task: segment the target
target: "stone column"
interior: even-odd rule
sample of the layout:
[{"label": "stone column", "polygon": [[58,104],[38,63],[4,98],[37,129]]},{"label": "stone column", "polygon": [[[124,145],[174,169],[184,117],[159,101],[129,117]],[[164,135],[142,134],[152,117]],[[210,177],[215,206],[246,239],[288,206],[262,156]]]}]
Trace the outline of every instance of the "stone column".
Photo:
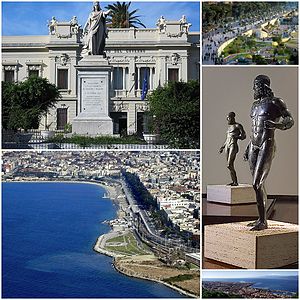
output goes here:
[{"label": "stone column", "polygon": [[130,102],[127,117],[127,133],[130,134],[134,134],[136,131],[136,126],[137,128],[136,121],[136,113],[135,104]]},{"label": "stone column", "polygon": [[182,59],[181,70],[181,78],[179,78],[185,82],[187,82],[188,78],[188,69],[187,62],[188,64],[187,60],[187,56],[182,56],[181,59]]},{"label": "stone column", "polygon": [[152,83],[153,79],[153,76],[152,71],[153,73],[153,69],[151,66],[149,69],[150,76],[149,77],[149,90],[152,90],[153,88],[153,81]]},{"label": "stone column", "polygon": [[130,58],[129,67],[129,71],[128,69],[129,77],[128,95],[128,96],[133,97],[135,96],[135,62],[134,57],[132,57]]},{"label": "stone column", "polygon": [[123,77],[123,91],[127,90],[126,89],[126,67],[121,68],[123,69],[123,75],[122,73]]},{"label": "stone column", "polygon": [[137,74],[138,72],[137,76],[138,74],[137,79],[137,84],[138,82],[137,87],[138,92],[141,88],[140,85],[140,67],[137,67]]}]

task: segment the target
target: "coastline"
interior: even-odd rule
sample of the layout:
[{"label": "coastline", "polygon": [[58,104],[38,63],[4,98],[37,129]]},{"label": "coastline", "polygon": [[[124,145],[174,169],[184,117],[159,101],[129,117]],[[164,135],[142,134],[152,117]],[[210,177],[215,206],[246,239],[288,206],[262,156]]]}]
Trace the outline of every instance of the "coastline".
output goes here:
[{"label": "coastline", "polygon": [[105,234],[100,236],[99,236],[94,247],[94,251],[100,254],[102,254],[113,258],[113,262],[112,264],[115,270],[120,273],[129,277],[131,277],[146,280],[151,281],[162,284],[166,286],[175,290],[181,294],[185,295],[192,298],[198,298],[197,296],[179,288],[168,283],[160,280],[149,277],[145,277],[137,274],[133,275],[128,272],[126,272],[126,269],[122,269],[118,267],[118,264],[116,264],[116,258],[121,257],[123,257],[123,255],[118,255],[113,252],[109,251],[106,250],[101,247]]},{"label": "coastline", "polygon": [[[125,270],[127,268],[121,269],[116,263],[116,258],[122,257],[125,255],[119,255],[111,251],[108,251],[103,248],[102,245],[105,241],[105,237],[113,234],[113,230],[111,230],[106,233],[100,236],[99,235],[93,248],[94,251],[100,254],[108,256],[113,258],[113,262],[112,264],[115,270],[120,273],[129,277],[152,281],[157,283],[162,284],[174,290],[183,295],[193,298],[197,298],[199,297],[175,286],[161,280],[155,279],[156,278],[145,277],[138,274],[131,274]],[[106,190],[107,196],[106,198],[111,200],[112,202],[116,204],[116,214],[119,219],[121,212],[121,208],[118,201],[117,194],[117,188],[113,186],[107,185],[97,182],[90,181],[72,180],[21,180],[17,181],[1,181],[5,183],[11,183],[9,182],[16,183],[67,183],[72,184],[77,183],[88,184],[92,184],[97,185]]]}]

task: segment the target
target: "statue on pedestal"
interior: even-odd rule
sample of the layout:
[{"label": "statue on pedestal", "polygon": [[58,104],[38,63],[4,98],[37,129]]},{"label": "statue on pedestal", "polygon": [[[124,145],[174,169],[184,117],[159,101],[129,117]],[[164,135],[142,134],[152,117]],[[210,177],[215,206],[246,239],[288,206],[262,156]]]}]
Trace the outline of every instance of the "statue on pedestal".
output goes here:
[{"label": "statue on pedestal", "polygon": [[294,121],[283,100],[275,97],[270,87],[270,78],[265,75],[259,75],[255,78],[253,87],[254,93],[254,100],[251,110],[252,128],[252,132],[249,143],[244,154],[244,160],[248,160],[253,178],[253,187],[255,191],[259,217],[258,220],[252,223],[248,224],[248,226],[253,226],[250,230],[262,230],[267,228],[266,207],[266,202],[267,196],[264,184],[270,170],[273,157],[275,153],[275,139],[274,137],[275,129],[285,130],[289,129],[294,125]]},{"label": "statue on pedestal", "polygon": [[238,186],[238,182],[236,172],[234,168],[234,162],[237,154],[239,150],[238,145],[238,139],[243,140],[246,138],[246,134],[243,128],[243,126],[235,121],[235,114],[234,112],[230,112],[227,117],[228,124],[228,128],[227,132],[226,139],[222,147],[220,148],[219,153],[221,153],[225,150],[227,162],[227,168],[229,169],[232,181],[232,182],[227,185],[235,186]]},{"label": "statue on pedestal", "polygon": [[104,55],[105,41],[107,37],[106,28],[106,18],[110,11],[111,10],[105,11],[101,10],[99,2],[95,1],[93,5],[93,10],[90,14],[84,27],[83,32],[84,36],[83,37],[84,45],[82,51],[82,56],[89,55]]}]

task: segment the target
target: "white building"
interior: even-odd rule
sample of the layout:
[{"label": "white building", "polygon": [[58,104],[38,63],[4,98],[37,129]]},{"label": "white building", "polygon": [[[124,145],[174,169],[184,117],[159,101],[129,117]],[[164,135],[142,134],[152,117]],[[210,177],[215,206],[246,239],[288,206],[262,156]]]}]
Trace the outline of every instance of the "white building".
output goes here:
[{"label": "white building", "polygon": [[[200,73],[199,69],[200,53],[200,32],[189,32],[190,24],[179,21],[168,21],[164,20],[157,23],[157,28],[137,29],[133,28],[119,29],[109,29],[106,44],[106,54],[109,62],[113,69],[111,79],[111,91],[109,107],[110,116],[113,120],[115,134],[122,133],[140,133],[144,131],[144,113],[147,109],[147,101],[141,100],[142,83],[147,71],[148,79],[148,93],[169,81],[186,81],[192,79],[199,79]],[[62,130],[67,123],[71,123],[78,112],[77,72],[75,66],[81,58],[82,39],[81,34],[82,30],[74,20],[67,22],[61,22],[57,21],[54,25],[49,27],[49,35],[43,36],[4,36],[2,40],[2,49],[3,81],[22,81],[32,75],[36,75],[48,78],[50,82],[57,85],[63,98],[49,114],[47,121],[53,130]]]}]

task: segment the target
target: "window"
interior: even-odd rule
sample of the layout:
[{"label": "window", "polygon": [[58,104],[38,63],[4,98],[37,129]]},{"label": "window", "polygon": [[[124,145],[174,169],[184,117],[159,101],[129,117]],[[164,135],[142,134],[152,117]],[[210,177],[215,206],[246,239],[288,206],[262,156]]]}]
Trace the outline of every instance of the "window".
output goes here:
[{"label": "window", "polygon": [[149,89],[149,84],[150,68],[146,67],[142,67],[141,69],[140,67],[140,89],[143,89],[144,81],[144,79],[147,84],[147,88]]},{"label": "window", "polygon": [[122,90],[123,88],[123,68],[117,67],[115,69],[114,67],[113,74],[113,86],[115,90]]},{"label": "window", "polygon": [[12,70],[5,70],[4,73],[4,81],[7,82],[12,82],[16,81],[14,79],[14,71]]},{"label": "window", "polygon": [[58,69],[57,72],[57,85],[58,89],[63,89],[67,90],[68,88],[68,69]]},{"label": "window", "polygon": [[178,79],[178,69],[168,69],[168,81],[178,81],[179,77]]},{"label": "window", "polygon": [[39,71],[37,70],[29,70],[28,77],[39,77]]},{"label": "window", "polygon": [[66,124],[67,124],[67,108],[57,108],[57,128],[58,130],[62,130],[64,129]]}]

